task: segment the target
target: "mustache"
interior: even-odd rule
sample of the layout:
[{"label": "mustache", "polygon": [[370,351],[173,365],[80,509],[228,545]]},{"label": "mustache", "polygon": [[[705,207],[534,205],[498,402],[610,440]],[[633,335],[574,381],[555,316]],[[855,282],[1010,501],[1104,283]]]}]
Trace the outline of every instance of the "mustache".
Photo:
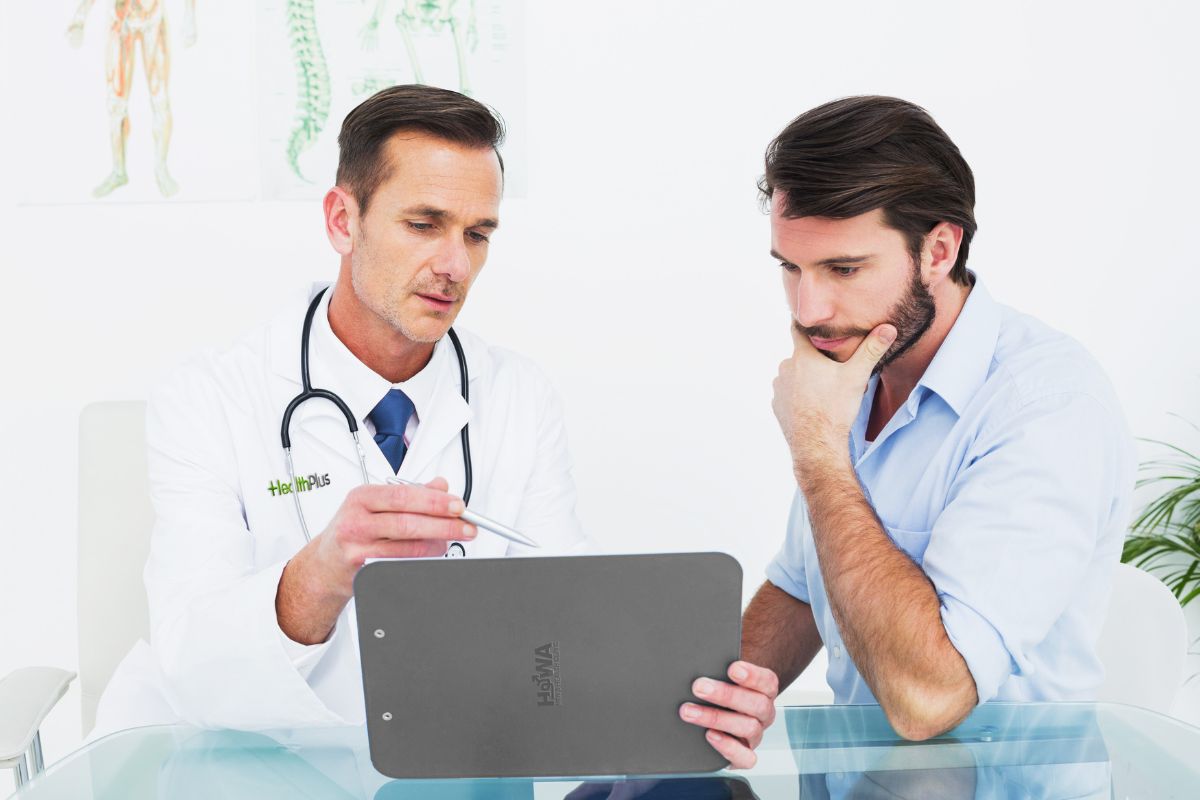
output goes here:
[{"label": "mustache", "polygon": [[453,283],[425,282],[420,282],[409,287],[410,291],[415,294],[427,294],[444,296],[453,298],[453,301],[457,302],[462,300],[465,294],[463,287],[461,285]]},{"label": "mustache", "polygon": [[866,337],[870,332],[870,330],[852,328],[839,330],[824,326],[820,326],[806,327],[793,320],[793,324],[796,330],[803,335],[815,338],[830,340],[853,337]]}]

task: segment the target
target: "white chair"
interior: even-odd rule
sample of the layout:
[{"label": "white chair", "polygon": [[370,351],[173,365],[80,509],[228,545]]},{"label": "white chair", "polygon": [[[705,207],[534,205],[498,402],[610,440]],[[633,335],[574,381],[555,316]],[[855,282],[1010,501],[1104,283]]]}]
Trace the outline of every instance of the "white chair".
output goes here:
[{"label": "white chair", "polygon": [[[85,407],[80,415],[78,515],[78,638],[82,732],[86,736],[94,726],[98,700],[117,665],[139,638],[149,638],[148,612],[142,571],[147,558],[153,519],[148,490],[144,429],[145,403],[139,402],[99,402]],[[75,674],[46,666],[17,670],[0,680],[0,768],[14,768],[18,787],[43,769],[39,730],[42,721],[65,692]]]},{"label": "white chair", "polygon": [[42,720],[65,693],[74,677],[74,673],[50,667],[32,667],[15,670],[0,680],[0,768],[14,769],[16,786],[20,786],[32,776],[41,772],[44,767],[39,729]]},{"label": "white chair", "polygon": [[1097,695],[1098,700],[1138,706],[1162,713],[1168,713],[1183,680],[1188,646],[1186,620],[1182,609],[1172,592],[1154,575],[1126,564],[1119,564],[1115,573],[1109,610],[1097,644],[1098,652],[1106,672],[1105,680]]}]

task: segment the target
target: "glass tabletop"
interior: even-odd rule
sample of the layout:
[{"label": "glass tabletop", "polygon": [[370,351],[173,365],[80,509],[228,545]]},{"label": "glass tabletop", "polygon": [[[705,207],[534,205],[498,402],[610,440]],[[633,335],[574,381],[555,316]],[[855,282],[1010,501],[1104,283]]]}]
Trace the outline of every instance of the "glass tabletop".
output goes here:
[{"label": "glass tabletop", "polygon": [[686,776],[593,779],[571,778],[394,781],[372,768],[364,727],[255,732],[201,730],[184,726],[159,726],[124,731],[89,744],[53,766],[12,796],[21,800],[78,799],[221,798],[345,800],[358,797],[379,800],[644,800],[743,798],[853,798],[857,800],[880,798],[1118,798],[1122,800],[1200,797],[1200,729],[1135,707],[1085,703],[982,705],[961,725],[941,737],[920,743],[901,740],[891,729],[878,706],[784,707],[758,750],[759,762],[753,770]]}]

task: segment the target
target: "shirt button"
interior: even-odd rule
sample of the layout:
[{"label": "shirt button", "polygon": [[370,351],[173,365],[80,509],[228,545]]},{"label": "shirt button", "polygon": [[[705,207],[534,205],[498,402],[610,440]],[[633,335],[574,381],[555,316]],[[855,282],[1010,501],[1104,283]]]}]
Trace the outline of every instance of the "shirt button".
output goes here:
[{"label": "shirt button", "polygon": [[841,657],[841,649],[839,645],[834,645],[831,651],[834,658],[836,659]]}]

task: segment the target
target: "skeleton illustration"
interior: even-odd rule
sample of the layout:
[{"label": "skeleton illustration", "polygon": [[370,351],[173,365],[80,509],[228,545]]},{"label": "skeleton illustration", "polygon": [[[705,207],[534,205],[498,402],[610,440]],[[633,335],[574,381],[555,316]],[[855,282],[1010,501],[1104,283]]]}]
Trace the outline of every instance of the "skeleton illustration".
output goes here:
[{"label": "skeleton illustration", "polygon": [[[416,83],[424,83],[423,75],[412,37],[414,31],[423,29],[438,35],[447,28],[453,39],[457,60],[460,92],[470,95],[471,91],[467,70],[466,58],[468,51],[473,53],[479,43],[476,23],[475,0],[470,0],[468,9],[465,14],[458,10],[459,0],[403,0],[403,5],[394,21],[402,36]],[[370,50],[377,46],[380,21],[390,0],[375,0],[374,9],[361,34],[363,48]]]},{"label": "skeleton illustration", "polygon": [[363,97],[375,94],[385,88],[394,85],[395,81],[388,77],[384,76],[371,75],[355,81],[351,84],[351,92],[357,97]]},{"label": "skeleton illustration", "polygon": [[[114,0],[113,13],[106,46],[106,79],[108,90],[108,114],[113,166],[111,174],[93,190],[94,197],[103,197],[127,183],[126,150],[130,127],[128,107],[134,68],[135,52],[139,44],[151,102],[155,148],[155,178],[162,196],[168,197],[176,193],[178,186],[167,170],[167,157],[172,129],[172,121],[168,93],[170,65],[170,45],[162,0]],[[72,47],[78,48],[82,43],[86,18],[94,0],[81,0],[67,30],[67,38]],[[183,35],[184,46],[191,46],[196,40],[194,8],[196,0],[185,0],[185,12]]]},{"label": "skeleton illustration", "polygon": [[297,86],[297,115],[288,141],[287,154],[288,163],[296,176],[306,181],[299,165],[299,156],[314,145],[328,118],[331,100],[331,82],[315,19],[314,0],[288,0],[286,10],[290,41],[296,68]]}]

